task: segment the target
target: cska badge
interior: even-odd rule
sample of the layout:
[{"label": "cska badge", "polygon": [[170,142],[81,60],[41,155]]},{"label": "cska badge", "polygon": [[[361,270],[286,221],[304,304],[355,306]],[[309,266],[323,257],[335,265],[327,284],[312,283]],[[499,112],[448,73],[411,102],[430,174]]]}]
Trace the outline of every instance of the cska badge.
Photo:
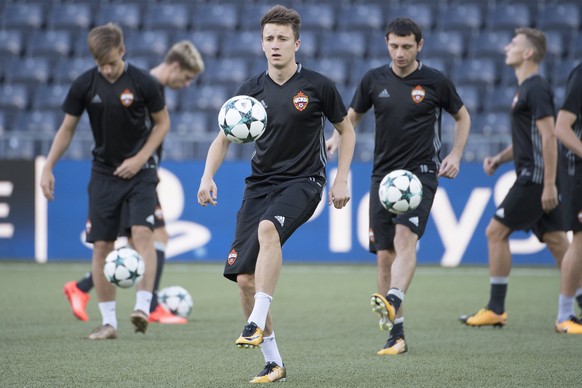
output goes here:
[{"label": "cska badge", "polygon": [[300,111],[302,111],[307,107],[309,100],[308,96],[306,96],[301,90],[298,94],[293,97],[293,103],[296,109]]},{"label": "cska badge", "polygon": [[134,101],[134,95],[129,89],[125,89],[122,93],[120,97],[121,102],[126,108],[132,105]]},{"label": "cska badge", "polygon": [[411,94],[412,100],[417,104],[423,101],[425,97],[426,93],[426,91],[419,85],[412,89]]}]

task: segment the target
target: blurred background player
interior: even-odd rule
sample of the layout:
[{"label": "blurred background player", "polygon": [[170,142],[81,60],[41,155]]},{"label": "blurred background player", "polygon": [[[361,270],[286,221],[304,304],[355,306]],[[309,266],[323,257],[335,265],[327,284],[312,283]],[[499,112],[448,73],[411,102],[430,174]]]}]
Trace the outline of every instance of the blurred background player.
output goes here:
[{"label": "blurred background player", "polygon": [[95,143],[92,151],[93,155],[91,174],[88,190],[89,196],[88,219],[86,225],[86,240],[93,244],[92,271],[103,323],[88,336],[91,340],[112,339],[117,338],[116,287],[107,281],[102,271],[107,254],[111,252],[122,224],[122,208],[128,207],[128,223],[131,227],[133,246],[143,257],[145,264],[144,278],[137,286],[136,302],[130,318],[136,332],[146,333],[156,271],[156,255],[153,242],[154,215],[157,198],[156,192],[158,160],[156,152],[170,128],[170,121],[163,95],[156,80],[144,71],[124,61],[125,48],[122,29],[117,25],[111,23],[93,28],[89,33],[87,43],[97,65],[79,76],[72,84],[62,106],[65,113],[64,119],[54,138],[41,175],[41,188],[45,197],[50,200],[54,199],[55,178],[52,172],[55,165],[71,143],[82,113],[87,110]]},{"label": "blurred background player", "polygon": [[492,175],[501,164],[514,161],[517,179],[502,202],[497,208],[486,230],[489,254],[490,288],[490,298],[487,306],[473,314],[460,316],[460,321],[469,326],[492,326],[503,327],[507,322],[505,304],[512,261],[509,243],[509,237],[515,230],[532,231],[541,242],[545,243],[555,259],[559,268],[569,245],[565,231],[564,206],[559,206],[560,198],[557,182],[559,154],[558,143],[553,133],[555,112],[554,95],[549,83],[539,73],[539,65],[546,53],[546,37],[542,31],[530,28],[518,28],[511,42],[505,47],[506,65],[514,68],[518,86],[512,105],[512,144],[498,154],[484,159],[483,167],[486,175]]},{"label": "blurred background player", "polygon": [[[237,91],[237,95],[251,95],[265,106],[268,118],[266,131],[255,143],[255,152],[251,160],[252,173],[246,180],[244,196],[237,218],[235,237],[225,265],[224,277],[238,283],[242,307],[246,322],[241,334],[235,343],[239,348],[255,348],[261,346],[266,366],[251,382],[266,383],[286,380],[286,370],[276,343],[270,307],[282,266],[282,246],[295,231],[311,217],[320,202],[326,179],[326,165],[324,131],[325,118],[329,119],[339,133],[341,140],[337,174],[329,190],[328,203],[340,210],[350,199],[348,177],[355,141],[355,135],[340,94],[331,80],[296,63],[296,52],[300,46],[300,16],[295,10],[278,5],[268,10],[261,20],[262,47],[267,60],[267,70],[246,81]],[[216,205],[217,187],[213,179],[224,159],[230,143],[221,130],[209,149],[198,193],[198,203],[203,206]]]},{"label": "blurred background player", "polygon": [[[188,87],[198,74],[204,72],[204,62],[197,48],[190,41],[182,41],[173,45],[166,54],[164,61],[150,70],[150,74],[159,81],[159,87],[163,94],[164,86],[175,90]],[[154,242],[157,258],[157,269],[152,300],[150,309],[149,322],[156,322],[166,324],[182,324],[187,323],[187,319],[171,313],[158,304],[157,295],[165,261],[165,251],[169,238],[165,225],[162,209],[158,198],[155,215],[154,236]],[[64,292],[68,299],[73,313],[79,320],[88,321],[86,306],[90,298],[89,292],[93,287],[93,281],[91,271],[80,280],[67,282],[64,287]],[[131,236],[126,219],[120,234],[127,237]],[[162,158],[162,146],[160,146],[157,152],[160,162]],[[131,237],[129,243],[131,244]]]},{"label": "blurred background player", "polygon": [[[370,230],[369,250],[377,255],[378,275],[377,279],[378,293],[373,294],[371,300],[373,308],[380,316],[379,326],[381,330],[391,330],[384,348],[378,351],[378,355],[394,355],[406,353],[408,348],[405,340],[402,302],[412,280],[416,266],[416,246],[424,233],[440,177],[451,178],[457,177],[464,148],[469,134],[471,121],[469,114],[451,81],[440,72],[426,65],[416,58],[424,43],[420,26],[410,18],[397,18],[388,25],[384,36],[392,63],[367,71],[356,90],[347,115],[356,128],[369,108],[374,108],[375,122],[375,149],[369,202]],[[382,207],[378,194],[379,184],[385,175],[397,169],[409,170],[419,178],[423,186],[423,198],[417,209],[401,215],[392,214]],[[450,153],[441,161],[440,153],[441,137],[441,118],[443,109],[455,119],[455,132],[454,145]],[[328,152],[333,153],[337,146],[337,135],[335,131],[328,143]]]},{"label": "blurred background player", "polygon": [[554,132],[561,142],[569,149],[567,170],[574,175],[573,186],[569,188],[569,206],[567,214],[569,225],[573,233],[573,239],[563,259],[561,267],[560,292],[558,304],[558,313],[555,328],[558,333],[577,334],[582,334],[582,321],[575,317],[574,306],[574,297],[582,307],[582,289],[579,284],[582,276],[582,64],[575,67],[569,75],[564,103],[559,111]]}]

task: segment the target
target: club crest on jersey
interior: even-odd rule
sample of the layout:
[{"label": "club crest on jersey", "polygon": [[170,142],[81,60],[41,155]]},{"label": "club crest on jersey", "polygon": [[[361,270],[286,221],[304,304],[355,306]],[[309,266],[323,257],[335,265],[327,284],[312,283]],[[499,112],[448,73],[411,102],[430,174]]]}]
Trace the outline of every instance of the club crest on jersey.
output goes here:
[{"label": "club crest on jersey", "polygon": [[412,100],[417,104],[423,101],[425,97],[426,93],[426,91],[419,85],[416,86],[416,87],[412,89],[411,94]]},{"label": "club crest on jersey", "polygon": [[120,97],[121,103],[126,107],[128,107],[132,105],[134,101],[135,97],[133,93],[128,89],[125,89],[122,93]]},{"label": "club crest on jersey", "polygon": [[300,111],[302,111],[307,107],[309,100],[308,96],[304,94],[301,90],[298,94],[293,97],[293,103],[296,109]]},{"label": "club crest on jersey", "polygon": [[228,255],[227,261],[228,265],[232,266],[234,264],[238,257],[238,254],[235,249],[232,249]]}]

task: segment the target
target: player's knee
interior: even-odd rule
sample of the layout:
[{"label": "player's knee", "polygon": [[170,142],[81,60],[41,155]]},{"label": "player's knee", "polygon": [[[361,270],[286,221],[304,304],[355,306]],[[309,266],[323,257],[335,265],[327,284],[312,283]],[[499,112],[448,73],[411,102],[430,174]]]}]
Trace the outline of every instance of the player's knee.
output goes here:
[{"label": "player's knee", "polygon": [[254,295],[255,291],[255,286],[254,275],[250,274],[238,274],[236,280],[239,287],[239,289],[242,295],[247,295],[249,294]]},{"label": "player's knee", "polygon": [[259,223],[258,232],[258,238],[261,246],[265,246],[265,244],[279,243],[279,234],[275,226],[270,220],[264,220]]},{"label": "player's knee", "polygon": [[500,242],[508,239],[511,230],[496,220],[492,220],[487,227],[485,233],[486,237],[489,242]]}]

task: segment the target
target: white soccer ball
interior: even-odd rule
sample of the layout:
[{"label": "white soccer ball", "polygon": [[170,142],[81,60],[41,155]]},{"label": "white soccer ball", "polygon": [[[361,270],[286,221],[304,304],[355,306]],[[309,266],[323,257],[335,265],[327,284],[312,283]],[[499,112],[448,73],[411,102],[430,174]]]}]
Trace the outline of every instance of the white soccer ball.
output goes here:
[{"label": "white soccer ball", "polygon": [[106,278],[110,283],[122,288],[129,288],[140,282],[142,280],[145,270],[145,264],[143,259],[139,253],[133,249],[126,247],[123,248],[115,249],[107,255],[103,271]]},{"label": "white soccer ball", "polygon": [[165,309],[173,314],[186,318],[192,313],[193,303],[191,296],[187,290],[180,286],[171,286],[165,288],[158,292],[158,303]]},{"label": "white soccer ball", "polygon": [[404,214],[417,208],[422,199],[422,184],[416,175],[406,170],[394,170],[385,176],[382,180],[379,187],[379,196],[382,206],[392,213],[397,214]]},{"label": "white soccer ball", "polygon": [[219,112],[218,117],[218,123],[221,129],[225,134],[229,141],[237,143],[248,143],[256,140],[264,133],[267,123],[267,116],[266,111],[261,102],[250,96],[243,95],[239,95],[231,98],[224,103]]}]

